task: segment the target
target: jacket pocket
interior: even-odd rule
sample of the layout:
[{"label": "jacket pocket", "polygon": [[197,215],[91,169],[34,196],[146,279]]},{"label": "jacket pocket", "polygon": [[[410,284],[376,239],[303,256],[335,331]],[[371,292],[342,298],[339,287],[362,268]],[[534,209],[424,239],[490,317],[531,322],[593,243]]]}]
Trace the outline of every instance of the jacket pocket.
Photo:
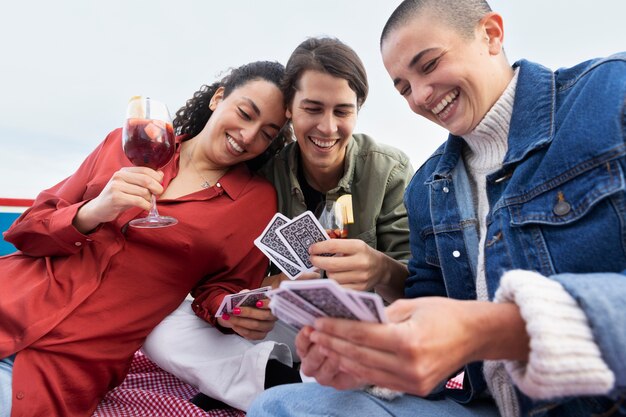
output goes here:
[{"label": "jacket pocket", "polygon": [[546,182],[538,188],[545,187],[552,182],[559,184],[539,194],[520,204],[514,204],[509,207],[512,226],[521,226],[529,224],[537,224],[556,225],[572,223],[582,218],[597,205],[608,197],[624,189],[624,177],[621,166],[615,161],[610,161],[596,168],[579,175],[565,182],[559,183],[559,177]]},{"label": "jacket pocket", "polygon": [[518,199],[525,201],[509,206],[511,233],[508,238],[518,251],[511,256],[518,257],[516,263],[537,271],[547,276],[556,273],[570,272],[575,273],[608,272],[619,272],[626,268],[626,200],[624,175],[620,165],[613,160],[576,176],[559,176],[545,182]]}]

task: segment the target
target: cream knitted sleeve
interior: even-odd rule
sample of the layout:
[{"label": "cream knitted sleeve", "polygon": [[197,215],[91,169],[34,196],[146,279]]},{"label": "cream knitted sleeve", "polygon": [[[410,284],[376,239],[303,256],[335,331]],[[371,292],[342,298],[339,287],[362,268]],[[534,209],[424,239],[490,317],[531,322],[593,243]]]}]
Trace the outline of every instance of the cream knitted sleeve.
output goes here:
[{"label": "cream knitted sleeve", "polygon": [[526,323],[526,329],[530,337],[530,354],[528,363],[516,361],[505,361],[505,366],[512,379],[519,389],[531,398],[540,399],[579,395],[600,395],[608,393],[613,386],[615,378],[613,373],[607,366],[593,337],[588,321],[582,310],[561,284],[534,272],[521,270],[512,270],[503,275],[500,286],[495,295],[495,302],[512,302],[518,305],[522,316]]}]

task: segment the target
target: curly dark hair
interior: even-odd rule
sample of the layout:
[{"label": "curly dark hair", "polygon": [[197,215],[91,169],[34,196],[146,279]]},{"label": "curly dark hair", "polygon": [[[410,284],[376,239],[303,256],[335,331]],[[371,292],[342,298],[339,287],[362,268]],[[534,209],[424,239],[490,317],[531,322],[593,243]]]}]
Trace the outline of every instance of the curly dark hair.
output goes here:
[{"label": "curly dark hair", "polygon": [[[229,70],[229,73],[220,80],[209,85],[202,85],[185,104],[177,111],[173,123],[176,134],[180,135],[186,134],[192,137],[196,136],[205,126],[213,112],[209,107],[209,102],[219,87],[224,87],[224,98],[228,97],[233,91],[251,81],[258,80],[264,80],[274,84],[282,91],[281,82],[284,75],[284,66],[278,62],[264,61],[256,61]],[[289,139],[289,132],[283,128],[264,153],[246,162],[249,168],[254,171],[261,167],[265,162],[281,150]]]}]

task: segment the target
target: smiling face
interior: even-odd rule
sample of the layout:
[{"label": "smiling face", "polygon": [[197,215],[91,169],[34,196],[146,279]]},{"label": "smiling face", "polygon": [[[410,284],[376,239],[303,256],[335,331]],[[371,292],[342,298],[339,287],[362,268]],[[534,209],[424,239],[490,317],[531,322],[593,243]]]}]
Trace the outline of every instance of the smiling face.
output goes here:
[{"label": "smiling face", "polygon": [[212,168],[229,166],[252,159],[264,152],[270,144],[286,121],[285,111],[282,93],[276,85],[265,80],[252,80],[235,89],[225,98],[223,88],[218,89],[211,100],[210,107],[213,112],[203,131],[209,139],[204,147],[204,154]]},{"label": "smiling face", "polygon": [[407,101],[412,111],[440,125],[453,134],[461,136],[472,131],[478,124],[504,91],[513,74],[502,50],[502,42],[503,34],[501,17],[494,13],[486,15],[476,27],[474,39],[467,39],[426,11],[412,18],[405,24],[390,32],[382,43],[381,50],[384,64],[394,83],[395,88]]},{"label": "smiling face", "polygon": [[305,169],[310,172],[326,172],[334,170],[342,170],[348,144],[357,120],[357,95],[350,87],[347,80],[320,71],[308,70],[303,72],[296,85],[296,91],[287,112],[287,116],[291,118],[293,128],[300,150]]}]

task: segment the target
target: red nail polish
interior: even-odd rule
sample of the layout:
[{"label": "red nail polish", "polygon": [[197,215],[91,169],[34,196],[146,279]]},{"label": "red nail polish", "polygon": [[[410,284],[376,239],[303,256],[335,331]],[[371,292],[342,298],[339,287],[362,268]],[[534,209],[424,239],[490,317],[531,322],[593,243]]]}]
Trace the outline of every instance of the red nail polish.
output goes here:
[{"label": "red nail polish", "polygon": [[223,313],[221,317],[223,320],[228,321],[230,319],[230,315],[226,313]]},{"label": "red nail polish", "polygon": [[260,300],[256,302],[256,307],[258,308],[262,308],[264,304],[263,301]]},{"label": "red nail polish", "polygon": [[235,307],[232,312],[235,315],[240,315],[241,311],[241,309],[237,307]]}]

